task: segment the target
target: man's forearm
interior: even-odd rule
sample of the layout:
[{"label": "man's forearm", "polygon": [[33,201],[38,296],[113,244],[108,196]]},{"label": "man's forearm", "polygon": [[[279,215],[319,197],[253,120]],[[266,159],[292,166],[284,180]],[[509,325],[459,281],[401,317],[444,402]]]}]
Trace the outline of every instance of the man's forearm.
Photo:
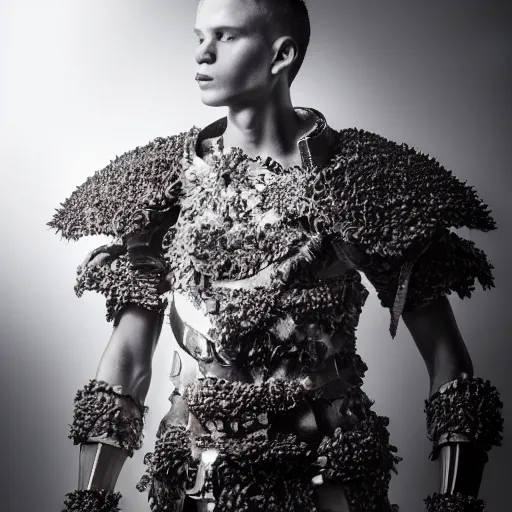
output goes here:
[{"label": "man's forearm", "polygon": [[152,360],[159,338],[163,321],[163,315],[153,311],[146,310],[140,307],[132,306],[127,306],[122,313],[119,321],[114,330],[100,361],[95,378],[122,387],[124,393],[128,394],[140,403],[144,403],[150,386],[152,371]]},{"label": "man's forearm", "polygon": [[501,411],[502,406],[497,389],[488,381],[463,374],[456,379],[445,384],[425,402],[428,438],[434,443],[430,459],[439,461],[441,472],[441,482],[440,491],[426,499],[428,512],[441,512],[446,510],[463,511],[469,510],[483,511],[485,504],[478,496],[484,468],[488,459],[487,452],[494,446],[501,445],[503,421]]},{"label": "man's forearm", "polygon": [[[110,399],[116,406],[121,408],[123,414],[137,422],[143,420],[144,404],[150,385],[152,372],[151,363],[161,329],[161,319],[158,314],[141,308],[128,306],[122,315],[112,335],[98,367],[95,380],[109,384],[117,394],[109,397],[104,393],[99,393],[102,400]],[[79,489],[92,488],[113,490],[122,466],[130,453],[130,448],[120,446],[114,435],[104,432],[99,435],[90,436],[87,443],[82,443],[80,455]],[[105,430],[113,430],[112,425],[105,425]]]},{"label": "man's forearm", "polygon": [[448,299],[444,296],[413,312],[404,313],[403,318],[425,362],[430,378],[430,392],[425,404],[428,437],[434,443],[430,459],[439,461],[440,471],[440,490],[426,500],[428,512],[483,510],[483,501],[477,498],[487,457],[487,453],[493,445],[500,445],[502,423],[501,404],[497,390],[489,383],[474,376],[472,361],[460,332]]},{"label": "man's forearm", "polygon": [[144,405],[151,379],[151,365],[162,323],[162,315],[134,306],[128,306],[123,312],[101,359],[95,378],[77,392],[70,436],[76,444],[80,445],[78,489],[67,495],[65,511],[83,510],[88,512],[103,511],[115,511],[121,494],[113,492],[125,460],[142,446],[144,419],[147,409]]},{"label": "man's forearm", "polygon": [[[439,451],[435,454],[439,463],[440,477],[440,494],[447,493],[452,494],[460,492],[466,495],[477,497],[480,489],[484,467],[488,459],[487,455],[484,450],[471,441],[467,435],[448,432],[440,435],[436,442]],[[430,397],[437,393],[445,393],[456,383],[458,378],[473,378],[472,368],[466,372],[460,372],[460,374],[454,374],[450,380],[445,382],[440,386],[434,385],[431,390]],[[439,382],[443,379],[439,378],[433,380]]]}]

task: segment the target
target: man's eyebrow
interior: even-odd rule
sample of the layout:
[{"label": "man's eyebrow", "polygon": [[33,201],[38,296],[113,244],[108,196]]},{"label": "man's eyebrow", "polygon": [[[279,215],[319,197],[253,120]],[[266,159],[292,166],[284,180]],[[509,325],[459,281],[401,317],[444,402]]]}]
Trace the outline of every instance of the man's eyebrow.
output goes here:
[{"label": "man's eyebrow", "polygon": [[[229,26],[225,25],[227,26],[223,26],[211,27],[209,30],[212,32],[224,31],[239,32],[241,33],[245,31],[244,27]],[[201,29],[195,28],[194,29],[194,33],[197,34],[202,33]]]}]

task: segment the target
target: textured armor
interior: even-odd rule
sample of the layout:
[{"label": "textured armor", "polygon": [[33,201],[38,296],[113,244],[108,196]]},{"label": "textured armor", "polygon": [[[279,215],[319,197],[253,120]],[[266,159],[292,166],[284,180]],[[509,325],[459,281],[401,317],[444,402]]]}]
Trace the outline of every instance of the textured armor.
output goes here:
[{"label": "textured armor", "polygon": [[[95,290],[107,296],[107,320],[115,319],[125,303],[133,303],[162,312],[169,303],[170,322],[182,356],[196,366],[195,377],[184,385],[180,355],[176,355],[172,378],[181,397],[170,416],[183,418],[178,422],[163,419],[154,454],[147,455],[148,470],[138,488],[150,489],[152,510],[181,510],[185,497],[216,502],[216,510],[314,511],[315,482],[329,480],[343,485],[351,512],[398,510],[387,498],[390,474],[400,459],[389,442],[388,419],[376,414],[361,387],[367,367],[356,351],[356,329],[368,292],[361,280],[362,272],[376,289],[382,305],[390,310],[390,332],[395,336],[400,316],[453,291],[463,298],[471,296],[477,280],[485,290],[493,286],[492,266],[483,251],[450,230],[463,227],[487,231],[496,227],[488,209],[474,191],[431,157],[367,131],[354,129],[333,130],[320,113],[312,109],[297,109],[298,114],[316,118],[315,127],[298,141],[303,165],[285,168],[270,158],[250,158],[239,148],[224,149],[222,137],[226,119],[167,138],[161,138],[117,158],[75,190],[48,224],[69,240],[100,233],[112,237],[116,252],[105,264],[80,266],[76,291]],[[187,317],[183,303],[193,312]]]}]

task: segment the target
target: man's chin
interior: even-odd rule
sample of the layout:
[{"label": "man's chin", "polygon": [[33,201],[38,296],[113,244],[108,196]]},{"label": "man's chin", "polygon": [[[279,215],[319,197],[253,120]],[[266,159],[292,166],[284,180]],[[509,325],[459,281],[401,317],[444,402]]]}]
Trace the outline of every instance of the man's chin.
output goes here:
[{"label": "man's chin", "polygon": [[227,106],[225,102],[210,98],[204,98],[202,97],[201,99],[203,104],[210,107],[220,107]]},{"label": "man's chin", "polygon": [[212,107],[222,107],[228,105],[227,98],[223,97],[217,93],[216,95],[213,91],[201,91],[201,100],[204,105]]}]

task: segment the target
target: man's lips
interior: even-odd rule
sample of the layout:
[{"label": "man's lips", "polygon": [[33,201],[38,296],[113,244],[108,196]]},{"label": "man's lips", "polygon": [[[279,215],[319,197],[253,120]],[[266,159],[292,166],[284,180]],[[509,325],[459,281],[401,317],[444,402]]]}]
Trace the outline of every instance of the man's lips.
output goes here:
[{"label": "man's lips", "polygon": [[213,80],[213,78],[207,75],[201,74],[198,73],[195,78],[196,81],[209,81]]}]

